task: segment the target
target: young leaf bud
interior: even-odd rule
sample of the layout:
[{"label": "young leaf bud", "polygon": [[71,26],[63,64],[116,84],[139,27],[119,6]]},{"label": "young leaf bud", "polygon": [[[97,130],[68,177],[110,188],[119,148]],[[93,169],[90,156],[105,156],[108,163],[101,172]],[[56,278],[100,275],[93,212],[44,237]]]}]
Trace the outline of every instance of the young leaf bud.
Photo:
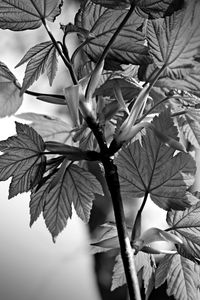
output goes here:
[{"label": "young leaf bud", "polygon": [[68,106],[69,111],[71,119],[73,123],[74,128],[75,127],[79,126],[80,123],[79,120],[78,110],[79,106],[79,85],[74,85],[63,89],[64,94],[66,102]]},{"label": "young leaf bud", "polygon": [[104,60],[99,64],[97,64],[91,76],[86,89],[85,98],[86,102],[89,102],[92,97],[95,90],[98,85],[103,69],[104,65]]},{"label": "young leaf bud", "polygon": [[145,84],[147,85],[142,89],[137,98],[133,106],[129,115],[120,128],[118,134],[115,138],[115,139],[118,144],[122,144],[123,142],[128,140],[134,136],[141,128],[144,127],[142,124],[137,124],[136,127],[132,125],[134,125],[136,121],[138,116],[145,104],[149,95],[149,84]]},{"label": "young leaf bud", "polygon": [[143,251],[144,246],[146,246],[150,247],[149,244],[159,241],[164,241],[171,242],[175,244],[181,244],[183,243],[181,239],[177,236],[171,233],[165,231],[158,228],[151,228],[147,230],[146,230],[140,237],[132,242],[133,248],[135,248],[137,252],[141,250]]}]

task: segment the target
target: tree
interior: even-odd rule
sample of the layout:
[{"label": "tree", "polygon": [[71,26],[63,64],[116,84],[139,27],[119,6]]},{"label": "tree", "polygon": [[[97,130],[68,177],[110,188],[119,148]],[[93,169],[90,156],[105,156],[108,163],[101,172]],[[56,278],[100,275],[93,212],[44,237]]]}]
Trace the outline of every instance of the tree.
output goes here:
[{"label": "tree", "polygon": [[[184,1],[174,0],[161,1],[155,0],[91,0],[83,1],[73,23],[60,25],[63,35],[62,41],[57,41],[48,27],[48,22],[54,22],[62,9],[63,0],[0,0],[0,28],[16,31],[33,30],[43,26],[49,36],[49,41],[43,41],[29,49],[17,66],[27,63],[22,86],[4,63],[0,62],[1,105],[0,117],[15,114],[22,103],[24,94],[29,94],[41,101],[58,104],[67,107],[71,122],[71,126],[58,119],[31,113],[22,114],[17,117],[33,122],[29,125],[16,122],[16,135],[0,142],[0,181],[10,178],[9,199],[20,193],[31,191],[30,207],[30,225],[32,225],[42,212],[47,227],[54,241],[58,235],[65,227],[74,207],[78,216],[85,222],[89,221],[92,205],[97,193],[103,195],[102,185],[97,179],[97,172],[87,169],[87,162],[98,162],[99,169],[105,177],[112,201],[115,218],[115,223],[107,223],[100,226],[96,240],[92,243],[93,251],[106,251],[115,248],[120,250],[113,271],[112,290],[126,283],[131,299],[141,299],[139,280],[143,282],[147,299],[151,293],[152,289],[161,286],[166,280],[168,295],[172,295],[178,300],[199,298],[200,260],[199,220],[200,212],[199,192],[193,191],[196,169],[193,151],[200,146],[199,69],[200,26],[199,22],[200,4],[197,0]],[[28,90],[41,74],[46,73],[51,86],[57,72],[58,56],[68,70],[72,81],[71,86],[66,87],[63,79],[63,94],[46,94]],[[159,207],[167,211],[168,229],[150,228],[142,233],[142,213],[148,197]],[[123,206],[126,200],[141,198],[141,206],[131,227],[127,225]],[[68,52],[67,37],[69,33],[77,33],[80,43],[71,57]],[[169,243],[171,250],[155,249],[151,243],[164,240]],[[155,263],[154,254],[166,254],[159,263]],[[83,59],[77,59],[78,53]]]}]

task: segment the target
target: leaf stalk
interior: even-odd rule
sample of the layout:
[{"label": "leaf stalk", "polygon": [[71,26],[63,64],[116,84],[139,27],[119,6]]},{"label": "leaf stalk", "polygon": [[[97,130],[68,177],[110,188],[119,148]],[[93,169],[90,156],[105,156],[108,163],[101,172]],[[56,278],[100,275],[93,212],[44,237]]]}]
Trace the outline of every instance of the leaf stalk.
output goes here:
[{"label": "leaf stalk", "polygon": [[43,24],[49,36],[55,47],[69,71],[74,85],[76,85],[78,82],[77,78],[72,65],[67,59],[65,55],[63,55],[63,53],[60,48],[59,45],[55,39],[52,33],[49,29],[46,23],[47,22],[43,22]]}]

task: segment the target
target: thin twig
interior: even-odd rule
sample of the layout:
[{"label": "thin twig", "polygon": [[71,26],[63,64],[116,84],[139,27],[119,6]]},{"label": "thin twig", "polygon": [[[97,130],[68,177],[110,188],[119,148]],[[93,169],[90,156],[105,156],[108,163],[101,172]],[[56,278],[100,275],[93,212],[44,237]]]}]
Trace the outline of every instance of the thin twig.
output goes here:
[{"label": "thin twig", "polygon": [[43,24],[49,36],[55,47],[69,71],[74,85],[76,85],[78,82],[77,78],[72,65],[63,54],[58,44],[53,35],[49,29],[45,21],[43,21]]}]

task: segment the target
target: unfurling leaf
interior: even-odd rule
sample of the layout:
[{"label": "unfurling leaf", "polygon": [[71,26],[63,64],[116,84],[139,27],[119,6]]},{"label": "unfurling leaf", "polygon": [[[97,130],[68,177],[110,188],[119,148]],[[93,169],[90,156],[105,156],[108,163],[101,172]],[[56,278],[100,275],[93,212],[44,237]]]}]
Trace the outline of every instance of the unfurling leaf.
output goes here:
[{"label": "unfurling leaf", "polygon": [[167,232],[158,228],[149,228],[149,229],[142,233],[140,237],[139,237],[133,241],[133,246],[136,250],[137,252],[143,249],[144,246],[148,246],[150,244],[154,242],[160,241],[164,241],[171,242],[174,244],[181,244],[183,243],[181,239],[175,235]]},{"label": "unfurling leaf", "polygon": [[94,34],[91,33],[87,30],[83,28],[81,28],[71,23],[69,23],[66,25],[61,24],[60,27],[63,31],[65,35],[69,34],[70,33],[77,33],[81,35],[86,39],[94,38],[95,37]]},{"label": "unfurling leaf", "polygon": [[[147,129],[145,134],[142,138],[141,144],[138,140],[127,145],[121,150],[115,160],[117,165],[119,174],[122,194],[123,198],[131,200],[136,197],[143,197],[145,193],[149,193],[152,200],[160,207],[166,210],[173,209],[184,209],[194,203],[193,200],[186,191],[194,182],[195,168],[195,162],[189,154],[181,152],[181,153],[174,154],[175,150],[161,142],[155,135],[151,129]],[[176,140],[177,138],[177,130],[173,123],[169,111],[166,111],[161,113],[159,117],[155,117],[152,124],[164,134]]]},{"label": "unfurling leaf", "polygon": [[[95,38],[88,41],[87,45],[83,49],[94,62],[97,62],[108,42],[127,13],[127,9],[121,10],[115,10],[102,7],[101,5],[95,4],[90,1],[84,1],[81,8],[76,16],[75,23],[78,27],[84,28],[94,34]],[[112,44],[105,61],[105,67],[113,70],[113,66],[119,69],[121,64],[143,64],[151,61],[149,56],[147,47],[144,45],[145,35],[141,30],[137,30],[143,22],[143,19],[135,13],[133,13],[118,35],[114,43]]]},{"label": "unfurling leaf", "polygon": [[155,283],[155,287],[157,288],[162,285],[166,280],[168,285],[167,292],[168,296],[173,295],[176,300],[188,300],[199,299],[199,293],[198,289],[200,276],[200,267],[193,262],[183,257],[178,254],[173,255],[165,256],[161,261],[156,271],[155,278],[156,278]]},{"label": "unfurling leaf", "polygon": [[11,177],[12,177],[9,189],[9,198],[13,197],[19,193],[26,192],[34,187],[41,179],[45,169],[46,160],[44,155],[45,145],[41,137],[37,133],[36,131],[27,125],[24,125],[16,122],[16,126],[17,136],[11,137],[4,141],[0,141],[0,151],[4,153],[0,157],[0,181],[4,181]]},{"label": "unfurling leaf", "polygon": [[4,63],[0,62],[0,118],[14,114],[19,108],[22,104],[23,98],[20,94],[20,87],[15,76],[14,75],[8,68]]},{"label": "unfurling leaf", "polygon": [[71,121],[72,119],[73,127],[76,127],[80,125],[79,116],[79,85],[73,85],[71,86],[63,89],[65,99],[69,110]]},{"label": "unfurling leaf", "polygon": [[76,165],[69,165],[67,160],[63,162],[61,167],[54,177],[47,180],[47,182],[40,189],[33,192],[31,196],[31,225],[36,220],[42,210],[46,225],[54,239],[63,230],[67,223],[68,218],[72,216],[72,202],[77,214],[84,222],[88,222],[94,198],[94,193],[102,194],[102,189],[100,184],[92,174]]},{"label": "unfurling leaf", "polygon": [[59,15],[61,11],[61,7],[63,3],[63,0],[0,0],[0,28],[5,29],[9,29],[15,31],[20,31],[30,29],[35,29],[41,26],[45,19],[49,21],[53,22],[58,15]]},{"label": "unfurling leaf", "polygon": [[38,44],[30,49],[29,50],[17,65],[16,67],[18,67],[28,61],[27,67],[26,68],[21,91],[22,95],[33,83],[35,81],[39,78],[39,76],[45,72],[46,72],[49,80],[49,84],[52,85],[54,79],[56,74],[57,68],[57,55],[56,50],[54,44],[51,41],[45,42]]},{"label": "unfurling leaf", "polygon": [[[167,219],[167,221],[173,233],[179,237],[183,242],[183,244],[178,246],[177,249],[180,254],[191,259],[195,261],[195,259],[200,260],[200,203],[198,200],[197,204],[194,205],[184,211],[174,211],[168,212]],[[195,197],[191,195],[191,197],[197,198]]]}]

